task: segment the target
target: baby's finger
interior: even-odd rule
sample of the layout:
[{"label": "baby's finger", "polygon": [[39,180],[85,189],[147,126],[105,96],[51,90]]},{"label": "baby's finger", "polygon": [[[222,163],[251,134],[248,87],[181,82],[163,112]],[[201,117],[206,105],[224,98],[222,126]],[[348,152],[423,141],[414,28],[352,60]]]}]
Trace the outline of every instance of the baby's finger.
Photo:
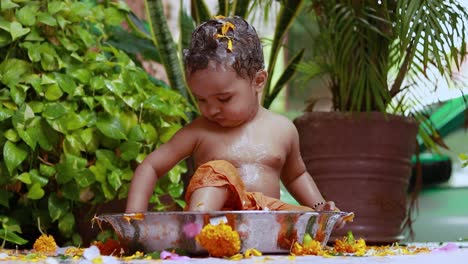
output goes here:
[{"label": "baby's finger", "polygon": [[[321,210],[326,211],[336,211],[337,209],[335,203],[332,201],[327,201],[324,206],[323,206]],[[338,210],[339,212],[339,209]]]}]

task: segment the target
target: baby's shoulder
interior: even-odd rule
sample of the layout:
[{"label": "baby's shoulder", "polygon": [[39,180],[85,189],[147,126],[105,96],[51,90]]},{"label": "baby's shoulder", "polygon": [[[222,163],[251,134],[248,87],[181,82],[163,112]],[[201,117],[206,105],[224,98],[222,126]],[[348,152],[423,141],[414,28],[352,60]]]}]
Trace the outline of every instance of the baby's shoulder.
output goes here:
[{"label": "baby's shoulder", "polygon": [[272,130],[270,131],[275,131],[275,133],[280,133],[284,135],[294,135],[297,131],[295,126],[293,122],[290,119],[283,115],[279,114],[273,112],[268,110],[266,116],[265,114],[265,119],[268,125],[268,129]]},{"label": "baby's shoulder", "polygon": [[193,121],[186,125],[184,127],[185,132],[188,133],[192,134],[196,136],[202,136],[206,134],[210,134],[215,133],[218,129],[213,123],[202,117],[198,117],[193,120]]}]

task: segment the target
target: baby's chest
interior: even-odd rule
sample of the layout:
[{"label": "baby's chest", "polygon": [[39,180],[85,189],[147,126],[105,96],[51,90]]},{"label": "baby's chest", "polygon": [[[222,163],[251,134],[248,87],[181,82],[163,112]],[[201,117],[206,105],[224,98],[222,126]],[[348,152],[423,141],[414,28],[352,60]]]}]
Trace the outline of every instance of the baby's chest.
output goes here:
[{"label": "baby's chest", "polygon": [[201,142],[195,154],[195,158],[200,165],[211,160],[226,160],[232,163],[237,167],[241,167],[247,164],[254,164],[266,166],[277,169],[282,168],[286,157],[286,151],[284,145],[278,140],[274,140],[267,138],[256,138],[255,140],[251,138],[239,138],[236,140],[229,139],[224,139],[221,137],[211,137]]}]

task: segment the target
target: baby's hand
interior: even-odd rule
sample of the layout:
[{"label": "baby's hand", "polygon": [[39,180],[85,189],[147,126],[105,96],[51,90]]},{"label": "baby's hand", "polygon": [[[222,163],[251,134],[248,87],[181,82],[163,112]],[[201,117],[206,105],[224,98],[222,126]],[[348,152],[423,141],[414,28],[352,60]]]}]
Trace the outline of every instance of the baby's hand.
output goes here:
[{"label": "baby's hand", "polygon": [[[354,213],[350,213],[340,218],[335,225],[336,230],[337,229],[339,229],[343,228],[348,221],[352,221],[354,217]],[[317,211],[340,211],[340,210],[335,204],[333,201],[327,201],[321,208],[317,208]]]}]

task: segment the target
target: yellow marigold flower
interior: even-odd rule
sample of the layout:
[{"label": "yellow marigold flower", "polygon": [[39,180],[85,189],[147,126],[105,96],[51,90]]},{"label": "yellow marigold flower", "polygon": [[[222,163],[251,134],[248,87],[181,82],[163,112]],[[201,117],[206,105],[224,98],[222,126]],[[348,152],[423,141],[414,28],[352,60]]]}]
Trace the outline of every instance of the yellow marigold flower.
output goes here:
[{"label": "yellow marigold flower", "polygon": [[226,35],[229,30],[233,30],[235,29],[235,25],[229,22],[224,22],[226,23],[223,23],[221,30],[222,35]]},{"label": "yellow marigold flower", "polygon": [[206,249],[211,256],[216,257],[229,257],[239,252],[240,248],[240,238],[238,232],[234,230],[229,225],[222,223],[216,225],[208,224],[204,226],[200,233],[196,236],[196,240],[202,247]]},{"label": "yellow marigold flower", "polygon": [[252,256],[262,256],[262,252],[261,252],[258,250],[254,248],[249,248],[251,249],[247,249],[244,254],[246,258],[250,258]]},{"label": "yellow marigold flower", "polygon": [[84,250],[83,248],[73,247],[69,247],[65,249],[64,255],[67,256],[75,257],[76,256],[81,257],[83,254]]},{"label": "yellow marigold flower", "polygon": [[53,255],[55,254],[57,249],[57,245],[53,236],[44,234],[42,234],[35,242],[33,246],[34,250],[38,253],[41,253],[47,255]]},{"label": "yellow marigold flower", "polygon": [[228,48],[227,46],[228,51],[232,52],[233,48],[233,44],[231,39],[228,39]]}]

